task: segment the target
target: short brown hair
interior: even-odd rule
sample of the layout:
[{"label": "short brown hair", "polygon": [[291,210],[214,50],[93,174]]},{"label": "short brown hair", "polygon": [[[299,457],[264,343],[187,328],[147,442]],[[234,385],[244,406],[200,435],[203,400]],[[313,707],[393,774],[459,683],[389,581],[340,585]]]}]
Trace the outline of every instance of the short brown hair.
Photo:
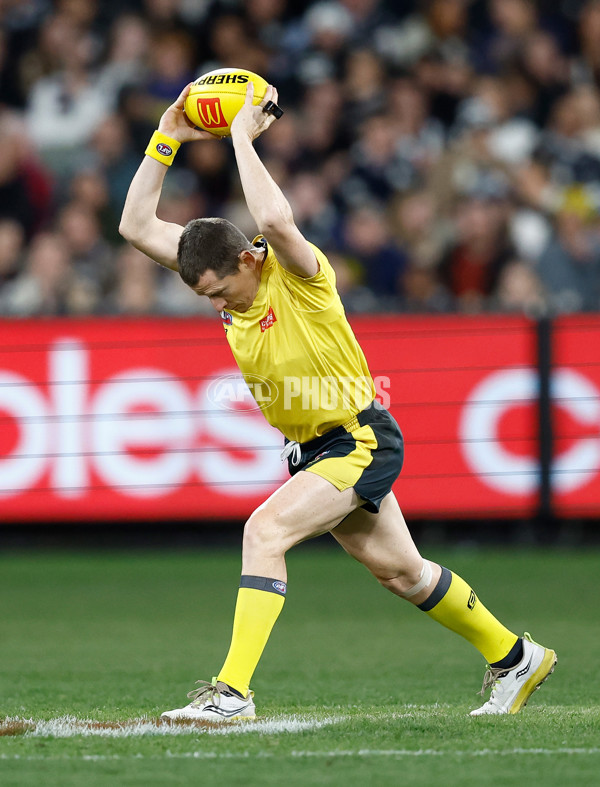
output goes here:
[{"label": "short brown hair", "polygon": [[183,281],[191,287],[195,287],[200,277],[208,270],[213,270],[219,279],[238,272],[240,262],[239,256],[242,251],[255,249],[251,243],[237,227],[224,218],[202,218],[190,221],[184,229],[180,237],[177,256],[179,273]]}]

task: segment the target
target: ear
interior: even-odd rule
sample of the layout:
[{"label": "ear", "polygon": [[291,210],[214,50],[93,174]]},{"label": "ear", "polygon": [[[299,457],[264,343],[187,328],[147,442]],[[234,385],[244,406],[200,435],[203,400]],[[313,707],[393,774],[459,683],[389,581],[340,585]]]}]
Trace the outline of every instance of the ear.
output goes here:
[{"label": "ear", "polygon": [[259,264],[258,256],[251,250],[244,250],[239,254],[240,265],[255,270],[258,268]]}]

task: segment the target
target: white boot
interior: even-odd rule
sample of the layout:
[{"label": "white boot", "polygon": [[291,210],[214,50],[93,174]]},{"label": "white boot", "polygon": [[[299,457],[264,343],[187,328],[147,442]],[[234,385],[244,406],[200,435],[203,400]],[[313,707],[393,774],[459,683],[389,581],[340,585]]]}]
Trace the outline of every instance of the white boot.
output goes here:
[{"label": "white boot", "polygon": [[532,640],[530,635],[526,632],[522,640],[523,644],[523,655],[521,661],[516,665],[508,670],[501,668],[488,667],[485,675],[481,695],[491,686],[492,690],[489,700],[479,708],[471,711],[470,716],[476,716],[490,714],[516,714],[525,706],[530,696],[553,672],[557,659],[555,652],[540,645]]},{"label": "white boot", "polygon": [[213,682],[197,681],[201,688],[190,691],[187,696],[193,700],[184,707],[161,713],[161,719],[180,720],[201,720],[221,723],[243,718],[251,720],[255,718],[255,706],[253,700],[253,692],[249,691],[246,698],[242,698],[231,691],[228,685],[213,678]]}]

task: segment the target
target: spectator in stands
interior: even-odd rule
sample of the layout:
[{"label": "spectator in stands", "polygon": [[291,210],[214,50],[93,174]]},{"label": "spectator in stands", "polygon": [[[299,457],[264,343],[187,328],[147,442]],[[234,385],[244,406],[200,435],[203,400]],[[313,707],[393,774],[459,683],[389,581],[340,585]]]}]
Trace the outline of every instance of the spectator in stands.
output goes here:
[{"label": "spectator in stands", "polygon": [[600,94],[597,88],[591,85],[582,85],[575,89],[575,94],[576,98],[575,105],[580,126],[579,131],[579,135],[584,151],[597,158],[600,157]]},{"label": "spectator in stands", "polygon": [[39,233],[31,244],[26,258],[23,272],[11,282],[5,286],[1,294],[2,312],[7,315],[34,316],[56,316],[94,311],[96,303],[95,293],[79,278],[74,270],[68,248],[62,237],[55,233]]},{"label": "spectator in stands", "polygon": [[502,193],[486,192],[482,189],[473,191],[465,196],[457,205],[455,214],[456,228],[456,238],[442,261],[440,271],[442,280],[454,298],[458,310],[470,313],[482,311],[485,307],[486,300],[494,291],[503,268],[512,256],[507,229],[508,205]]},{"label": "spectator in stands", "polygon": [[186,84],[194,79],[193,57],[194,45],[190,35],[180,31],[160,31],[154,35],[150,44],[152,53],[146,78],[145,89],[153,102],[153,118],[157,122],[164,109],[172,100],[172,95],[178,95]]},{"label": "spectator in stands", "polygon": [[266,52],[261,48],[256,40],[252,39],[242,17],[232,14],[223,14],[216,17],[210,28],[209,39],[210,48],[214,54],[214,61],[201,64],[200,73],[216,68],[231,67],[243,68],[258,73],[266,73],[268,61]]},{"label": "spectator in stands", "polygon": [[309,156],[313,166],[326,166],[337,152],[347,149],[350,137],[349,130],[339,121],[342,114],[344,100],[342,86],[330,78],[314,84],[310,85],[305,89],[300,109],[300,115],[296,120],[300,130],[300,137],[302,142],[303,156]]},{"label": "spectator in stands", "polygon": [[57,41],[53,53],[57,61],[49,75],[41,78],[34,85],[30,92],[26,116],[29,134],[43,157],[45,163],[58,177],[69,178],[85,160],[86,148],[98,124],[110,112],[110,99],[94,78],[91,69],[95,51],[94,39],[89,31],[82,31],[67,17],[55,16],[48,21],[46,31],[58,25]]},{"label": "spectator in stands", "polygon": [[127,178],[132,178],[139,163],[140,156],[134,151],[127,124],[122,116],[112,114],[97,124],[89,142],[86,160],[86,169],[91,167],[104,173],[108,187],[109,200],[111,209],[120,216],[127,192]]},{"label": "spectator in stands", "polygon": [[556,219],[555,233],[540,257],[538,267],[539,275],[546,289],[550,303],[553,309],[560,312],[593,311],[600,311],[600,238],[598,216],[598,205],[594,203],[594,196],[580,187],[576,187],[566,192]]},{"label": "spectator in stands", "polygon": [[98,218],[101,234],[107,241],[113,245],[121,243],[121,238],[115,228],[118,223],[118,217],[111,204],[108,179],[104,171],[100,169],[88,169],[79,171],[70,182],[68,196],[69,200],[94,214]]},{"label": "spectator in stands", "polygon": [[512,88],[513,82],[505,77],[482,76],[473,81],[470,96],[459,105],[457,115],[457,123],[454,129],[455,134],[471,129],[476,129],[483,134],[483,143],[491,159],[503,166],[514,167],[529,160],[538,141],[538,128],[532,120],[521,116],[518,102],[520,97]]},{"label": "spectator in stands", "polygon": [[1,302],[1,293],[6,284],[10,282],[16,278],[21,268],[25,237],[22,225],[18,222],[12,219],[0,219],[0,304]]},{"label": "spectator in stands", "polygon": [[442,313],[451,311],[453,304],[452,299],[446,287],[442,284],[436,264],[436,259],[415,256],[409,259],[401,278],[401,283],[403,295],[401,302],[402,311],[410,313]]},{"label": "spectator in stands", "polygon": [[182,0],[142,0],[143,11],[144,17],[148,19],[151,25],[155,29],[176,29],[182,25],[182,19],[183,5]]},{"label": "spectator in stands", "polygon": [[260,144],[260,149],[264,159],[273,162],[277,162],[289,171],[300,167],[304,158],[303,137],[304,129],[296,113],[292,110],[284,114],[278,123],[273,126],[274,133],[270,139],[263,140]]},{"label": "spectator in stands", "polygon": [[186,168],[197,177],[193,188],[198,192],[203,194],[207,202],[207,212],[211,215],[218,215],[232,196],[234,188],[234,181],[230,161],[231,150],[228,146],[216,141],[204,145],[188,146],[185,150],[186,160]]},{"label": "spectator in stands", "polygon": [[303,235],[310,237],[312,242],[320,248],[330,247],[339,231],[338,216],[329,194],[325,178],[321,173],[313,172],[301,172],[291,180],[288,190],[288,198],[292,207],[296,223]]},{"label": "spectator in stands", "polygon": [[105,303],[105,308],[108,313],[124,315],[146,315],[158,311],[157,297],[158,293],[157,281],[159,273],[158,266],[150,264],[148,258],[132,246],[127,245],[122,247],[117,254],[116,263],[117,272],[115,289]]},{"label": "spectator in stands", "polygon": [[348,55],[345,65],[344,92],[343,122],[352,132],[362,125],[363,121],[377,114],[383,113],[388,103],[386,88],[385,70],[381,61],[373,51],[364,48],[351,51]]},{"label": "spectator in stands", "polygon": [[492,26],[491,31],[481,37],[475,49],[474,54],[477,70],[490,73],[498,73],[517,58],[523,50],[528,37],[538,29],[539,21],[536,3],[531,0],[488,0],[489,15]]},{"label": "spectator in stands", "polygon": [[359,263],[362,269],[365,283],[380,299],[381,307],[397,305],[397,299],[401,295],[402,277],[407,262],[406,255],[394,239],[390,231],[386,217],[377,205],[365,205],[348,212],[344,222],[343,239],[345,252]]},{"label": "spectator in stands", "polygon": [[[122,4],[92,0],[30,0],[26,3],[0,2],[0,127],[5,155],[0,159],[0,218],[18,222],[25,229],[25,259],[37,234],[47,229],[70,202],[80,203],[79,221],[84,229],[97,224],[110,259],[106,271],[115,267],[116,221],[128,186],[160,112],[186,82],[211,67],[242,66],[261,73],[278,86],[285,115],[259,143],[263,159],[323,242],[343,249],[349,218],[374,203],[389,236],[391,267],[400,277],[387,280],[388,307],[414,310],[446,308],[440,274],[448,275],[449,255],[481,243],[464,240],[463,213],[477,182],[500,181],[513,202],[502,200],[504,215],[494,261],[472,270],[500,273],[488,281],[469,308],[512,308],[519,285],[535,299],[530,263],[548,277],[561,258],[575,279],[591,266],[580,267],[580,235],[593,247],[594,223],[586,218],[578,231],[566,229],[562,206],[573,187],[593,194],[600,185],[600,4],[595,0],[555,7],[526,0],[490,0],[476,5],[465,0],[395,3],[372,0],[251,0],[247,3],[174,0],[138,0]],[[252,235],[255,229],[240,198],[229,144],[186,148],[174,165],[172,194],[166,194],[160,210],[181,220],[202,211],[227,216]],[[107,310],[105,301],[118,285],[114,277],[99,285],[84,277],[89,309]],[[368,303],[369,278],[358,284],[360,310]],[[583,304],[586,298],[560,295],[558,304]],[[155,308],[162,311],[162,280],[157,278]],[[485,214],[493,200],[468,208]],[[504,251],[515,264],[502,273]],[[182,296],[177,309],[196,311]],[[370,235],[376,222],[368,217],[364,235]],[[442,269],[437,263],[449,245]],[[586,290],[581,281],[571,292]],[[380,293],[381,281],[370,282]]]},{"label": "spectator in stands", "polygon": [[393,65],[402,68],[414,66],[424,58],[429,62],[440,62],[444,55],[456,54],[460,48],[466,54],[465,43],[469,35],[468,22],[468,3],[463,0],[431,0],[425,4],[405,4],[411,12],[395,28],[388,25],[384,28],[378,30],[375,40],[375,45]]},{"label": "spectator in stands", "polygon": [[113,284],[115,275],[113,250],[102,236],[97,215],[85,205],[71,201],[62,209],[58,217],[58,227],[62,238],[67,247],[75,271],[79,280],[85,281],[97,304],[108,294]]},{"label": "spectator in stands", "polygon": [[28,62],[35,49],[37,33],[44,17],[48,12],[48,0],[28,0],[27,4],[19,0],[4,0],[0,7],[0,106],[22,109],[26,102],[26,93],[32,77],[28,74]]},{"label": "spectator in stands", "polygon": [[[547,130],[543,133],[540,144],[536,152],[536,158],[548,167],[550,180],[559,186],[567,186],[574,182],[587,183],[600,180],[600,156],[595,148],[589,149],[586,143],[586,136],[590,129],[589,97],[590,91],[584,88],[572,90],[559,99],[554,106]],[[597,128],[597,120],[591,118],[592,128]]]},{"label": "spectator in stands", "polygon": [[309,7],[301,20],[288,35],[288,42],[295,57],[295,62],[288,63],[296,80],[303,85],[309,85],[332,79],[339,80],[342,74],[345,55],[349,47],[354,28],[354,22],[350,11],[338,2],[318,2]]},{"label": "spectator in stands", "polygon": [[148,23],[140,17],[132,14],[123,14],[115,19],[109,30],[106,62],[99,71],[98,80],[104,90],[108,92],[113,98],[112,106],[116,108],[116,99],[124,87],[131,85],[142,86],[147,79],[151,48],[151,36]]},{"label": "spectator in stands", "polygon": [[[367,43],[373,48],[380,32],[396,18],[386,4],[380,0],[339,0],[332,5],[338,5],[349,13],[351,21],[351,41],[353,45]],[[395,13],[403,13],[402,9],[398,9]]]},{"label": "spectator in stands", "polygon": [[46,224],[51,214],[52,184],[48,173],[38,160],[32,148],[23,123],[17,114],[0,110],[0,136],[2,140],[2,154],[0,158],[0,216],[13,219],[21,225],[29,238]]},{"label": "spectator in stands", "polygon": [[452,239],[453,228],[450,221],[440,217],[433,193],[425,188],[420,188],[403,194],[395,200],[391,207],[390,222],[392,233],[401,247],[405,248],[410,259],[418,262],[418,266],[421,270],[436,266]]},{"label": "spectator in stands", "polygon": [[283,19],[286,9],[286,0],[247,0],[244,4],[244,10],[253,38],[257,38],[269,53],[274,53],[281,44],[281,40],[286,31]]},{"label": "spectator in stands", "polygon": [[363,282],[365,273],[356,260],[345,254],[332,250],[327,251],[326,255],[336,275],[336,287],[346,311],[352,313],[372,312],[378,307],[378,299],[370,288],[366,287]]},{"label": "spectator in stands", "polygon": [[458,106],[469,96],[473,77],[473,70],[466,47],[455,46],[426,52],[414,65],[413,70],[417,83],[425,92],[428,98],[430,116],[442,124],[446,132],[454,126],[457,116]]},{"label": "spectator in stands", "polygon": [[553,107],[558,99],[566,92],[568,85],[568,63],[561,51],[555,38],[547,32],[541,30],[537,30],[526,37],[523,48],[519,54],[519,58],[523,74],[533,85],[536,98],[533,106],[532,119],[538,126],[544,126],[549,118]]},{"label": "spectator in stands", "polygon": [[579,50],[572,60],[571,66],[575,83],[600,84],[600,3],[596,0],[587,0],[580,12],[577,27],[579,42]]},{"label": "spectator in stands", "polygon": [[452,310],[452,299],[447,289],[441,282],[439,263],[444,251],[452,239],[452,225],[450,221],[442,219],[436,209],[436,202],[433,193],[423,187],[403,194],[392,204],[391,221],[392,230],[401,247],[406,250],[407,258],[406,268],[401,276],[403,296],[401,306],[402,310],[410,313],[447,312]]},{"label": "spectator in stands", "polygon": [[411,186],[424,182],[430,169],[434,166],[443,151],[445,140],[444,130],[440,122],[430,117],[427,99],[425,92],[414,79],[401,78],[393,81],[389,86],[387,97],[390,118],[397,141],[397,154],[401,160],[409,163],[412,169]]},{"label": "spectator in stands", "polygon": [[538,317],[546,312],[546,300],[544,291],[540,280],[533,265],[527,261],[516,258],[508,261],[501,271],[491,300],[492,308],[505,312],[526,314],[531,317]]},{"label": "spectator in stands", "polygon": [[58,13],[74,24],[79,30],[91,30],[98,14],[99,0],[56,0],[55,5]]},{"label": "spectator in stands", "polygon": [[349,164],[350,168],[349,173],[340,187],[340,195],[345,203],[350,206],[357,206],[369,202],[387,203],[397,192],[411,187],[418,177],[411,163],[400,156],[394,125],[388,115],[379,114],[366,119],[361,127],[357,140],[350,149]]}]

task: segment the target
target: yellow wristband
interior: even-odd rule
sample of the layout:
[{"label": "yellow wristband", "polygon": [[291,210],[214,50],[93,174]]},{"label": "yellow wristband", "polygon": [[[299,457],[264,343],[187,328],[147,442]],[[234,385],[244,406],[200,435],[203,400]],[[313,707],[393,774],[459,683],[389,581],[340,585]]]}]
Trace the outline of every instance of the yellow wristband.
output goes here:
[{"label": "yellow wristband", "polygon": [[159,131],[155,131],[152,136],[150,141],[145,151],[145,155],[147,155],[167,166],[171,165],[180,146],[180,142],[163,134]]}]

